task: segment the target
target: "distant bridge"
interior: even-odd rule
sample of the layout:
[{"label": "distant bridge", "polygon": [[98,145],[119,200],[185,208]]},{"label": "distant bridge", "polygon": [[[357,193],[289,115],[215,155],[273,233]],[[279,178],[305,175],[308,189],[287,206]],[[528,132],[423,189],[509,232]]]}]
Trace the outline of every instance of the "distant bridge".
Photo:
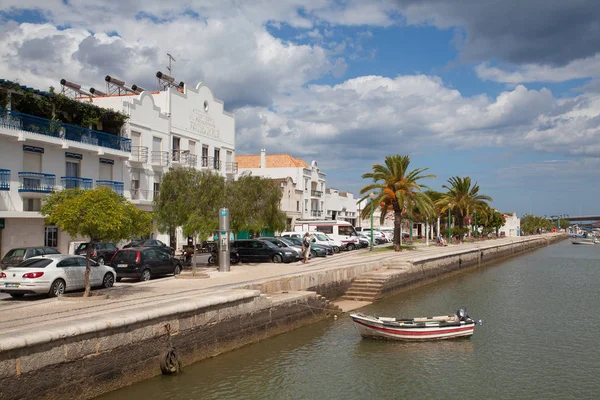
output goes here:
[{"label": "distant bridge", "polygon": [[[597,216],[567,216],[569,217],[564,216],[561,218],[569,220],[570,222],[579,221],[600,221],[600,216],[596,215]],[[557,219],[557,216],[552,216],[548,219],[554,220]]]}]

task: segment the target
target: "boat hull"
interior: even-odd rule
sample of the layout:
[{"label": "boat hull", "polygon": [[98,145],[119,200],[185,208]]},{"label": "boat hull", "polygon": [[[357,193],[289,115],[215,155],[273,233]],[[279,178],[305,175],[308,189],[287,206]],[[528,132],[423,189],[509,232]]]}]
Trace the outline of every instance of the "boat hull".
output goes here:
[{"label": "boat hull", "polygon": [[449,323],[438,323],[434,322],[426,323],[393,323],[382,321],[375,317],[353,314],[351,317],[357,330],[362,337],[366,338],[409,341],[421,341],[440,340],[464,337],[469,337],[474,333],[475,321],[471,320]]}]

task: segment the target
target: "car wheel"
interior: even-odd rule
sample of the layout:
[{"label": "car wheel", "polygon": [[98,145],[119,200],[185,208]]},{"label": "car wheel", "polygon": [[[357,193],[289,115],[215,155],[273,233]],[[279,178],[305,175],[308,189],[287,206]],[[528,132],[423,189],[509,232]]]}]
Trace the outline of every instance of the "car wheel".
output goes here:
[{"label": "car wheel", "polygon": [[140,279],[140,281],[149,281],[151,278],[151,273],[149,269],[145,269],[142,273]]},{"label": "car wheel", "polygon": [[177,264],[174,269],[173,275],[179,275],[181,272],[181,266],[178,264]]},{"label": "car wheel", "polygon": [[280,254],[277,254],[273,255],[272,261],[275,263],[279,263],[283,262],[283,258]]},{"label": "car wheel", "polygon": [[116,282],[121,282],[122,278],[123,277],[117,277],[116,280]]},{"label": "car wheel", "polygon": [[230,264],[238,264],[240,261],[240,256],[237,254],[232,254],[230,258]]},{"label": "car wheel", "polygon": [[103,278],[102,285],[103,288],[109,288],[113,286],[114,284],[114,277],[112,273],[106,273]]},{"label": "car wheel", "polygon": [[22,298],[24,295],[24,293],[12,293],[9,295],[13,298]]},{"label": "car wheel", "polygon": [[317,252],[315,250],[311,250],[309,254],[309,258],[316,258],[317,256]]},{"label": "car wheel", "polygon": [[96,262],[100,265],[105,265],[105,261],[103,257],[99,257]]},{"label": "car wheel", "polygon": [[354,250],[355,249],[355,245],[352,243],[351,243],[347,245],[347,249],[350,251]]},{"label": "car wheel", "polygon": [[61,279],[56,279],[52,284],[50,290],[48,294],[49,297],[56,297],[61,295],[64,294],[66,287],[65,281]]},{"label": "car wheel", "polygon": [[216,260],[216,258],[215,257],[211,255],[212,256],[209,256],[208,260],[208,264],[215,264]]},{"label": "car wheel", "polygon": [[334,254],[338,254],[340,252],[340,248],[338,246],[334,246],[333,249]]}]

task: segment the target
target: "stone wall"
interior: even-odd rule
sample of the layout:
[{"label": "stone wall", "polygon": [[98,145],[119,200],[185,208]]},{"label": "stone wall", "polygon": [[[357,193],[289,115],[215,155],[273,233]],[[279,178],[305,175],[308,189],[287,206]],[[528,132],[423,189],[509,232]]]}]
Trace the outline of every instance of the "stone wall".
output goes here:
[{"label": "stone wall", "polygon": [[169,339],[166,333],[166,324],[170,326],[172,344],[178,351],[185,365],[312,323],[328,316],[332,307],[323,297],[310,292],[298,292],[269,297],[253,291],[246,296],[224,302],[148,320],[130,323],[111,329],[106,329],[20,347],[0,352],[0,399],[88,399],[160,374],[160,356],[169,346]]}]

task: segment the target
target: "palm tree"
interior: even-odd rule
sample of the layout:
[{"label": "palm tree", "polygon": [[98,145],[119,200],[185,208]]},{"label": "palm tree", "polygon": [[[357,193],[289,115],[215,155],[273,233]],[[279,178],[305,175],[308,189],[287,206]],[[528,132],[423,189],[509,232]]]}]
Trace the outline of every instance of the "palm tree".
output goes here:
[{"label": "palm tree", "polygon": [[364,219],[368,218],[377,207],[381,207],[381,216],[380,221],[382,224],[389,210],[394,210],[394,251],[401,251],[401,223],[403,217],[412,217],[417,208],[424,214],[428,215],[434,213],[434,205],[431,199],[421,190],[428,187],[417,182],[423,179],[436,177],[434,175],[424,173],[429,168],[420,168],[408,171],[410,156],[395,155],[385,157],[385,165],[377,164],[372,165],[373,172],[369,172],[362,175],[362,179],[372,179],[374,183],[367,185],[359,192],[365,195],[360,201],[366,200],[371,192],[375,195],[372,200],[362,211],[360,216]]},{"label": "palm tree", "polygon": [[[463,178],[456,176],[448,179],[448,185],[441,186],[447,190],[436,203],[440,206],[443,213],[449,209],[455,217],[461,232],[466,218],[472,216],[474,212],[484,213],[488,206],[487,202],[493,201],[491,197],[485,195],[479,194],[479,187],[477,183],[472,184],[470,176]],[[450,221],[447,223],[450,225]]]}]

